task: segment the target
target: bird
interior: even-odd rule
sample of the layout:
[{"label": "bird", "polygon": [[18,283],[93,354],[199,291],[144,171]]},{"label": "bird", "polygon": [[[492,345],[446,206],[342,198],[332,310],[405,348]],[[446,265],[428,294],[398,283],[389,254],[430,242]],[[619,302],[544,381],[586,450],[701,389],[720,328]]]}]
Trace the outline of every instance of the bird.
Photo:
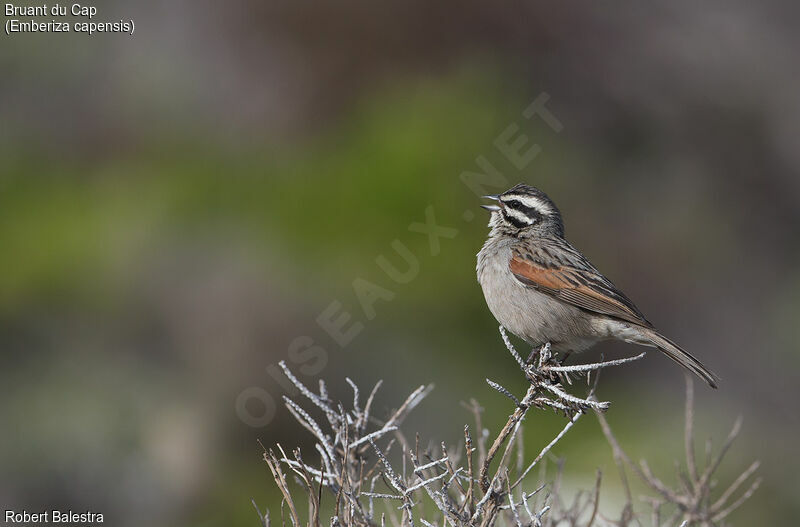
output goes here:
[{"label": "bird", "polygon": [[482,197],[494,200],[496,204],[480,206],[490,211],[488,238],[477,255],[477,277],[489,309],[501,326],[534,347],[549,343],[553,352],[567,356],[571,353],[583,351],[600,341],[614,339],[655,348],[714,388],[718,386],[719,377],[707,368],[695,357],[659,332],[628,297],[596,268],[583,254],[565,239],[563,217],[554,202],[542,190],[521,183],[502,193]]}]

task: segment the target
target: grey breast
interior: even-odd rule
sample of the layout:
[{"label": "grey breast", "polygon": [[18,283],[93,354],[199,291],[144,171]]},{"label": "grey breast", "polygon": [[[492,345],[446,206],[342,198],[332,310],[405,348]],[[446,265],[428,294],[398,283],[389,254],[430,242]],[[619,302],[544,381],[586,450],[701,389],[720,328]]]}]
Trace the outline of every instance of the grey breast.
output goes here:
[{"label": "grey breast", "polygon": [[514,277],[508,266],[516,240],[494,237],[490,237],[478,254],[477,273],[488,307],[498,322],[511,332],[532,345],[537,346],[550,341],[555,351],[579,351],[593,344],[597,339],[593,336],[589,320],[583,311],[524,285]]}]

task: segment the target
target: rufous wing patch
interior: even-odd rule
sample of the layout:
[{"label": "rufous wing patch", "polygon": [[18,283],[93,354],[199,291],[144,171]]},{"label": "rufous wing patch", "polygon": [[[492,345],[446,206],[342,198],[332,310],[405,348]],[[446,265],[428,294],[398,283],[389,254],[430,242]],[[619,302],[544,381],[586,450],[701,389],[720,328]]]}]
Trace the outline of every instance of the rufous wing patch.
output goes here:
[{"label": "rufous wing patch", "polygon": [[508,264],[512,273],[522,283],[567,303],[585,310],[614,317],[640,325],[650,327],[650,324],[630,301],[609,282],[600,275],[569,267],[546,268],[531,260],[515,255]]}]

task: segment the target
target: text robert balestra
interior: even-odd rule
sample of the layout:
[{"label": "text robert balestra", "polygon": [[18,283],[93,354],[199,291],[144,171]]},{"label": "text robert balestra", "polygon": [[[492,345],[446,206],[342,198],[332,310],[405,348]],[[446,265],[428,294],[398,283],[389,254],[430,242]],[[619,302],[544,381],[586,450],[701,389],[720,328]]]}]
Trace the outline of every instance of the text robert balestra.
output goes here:
[{"label": "text robert balestra", "polygon": [[5,509],[4,517],[6,524],[48,524],[52,523],[69,524],[80,524],[103,523],[104,519],[103,514],[90,511],[77,511],[67,510],[65,511],[54,509],[47,511],[32,512],[25,510],[18,511]]}]

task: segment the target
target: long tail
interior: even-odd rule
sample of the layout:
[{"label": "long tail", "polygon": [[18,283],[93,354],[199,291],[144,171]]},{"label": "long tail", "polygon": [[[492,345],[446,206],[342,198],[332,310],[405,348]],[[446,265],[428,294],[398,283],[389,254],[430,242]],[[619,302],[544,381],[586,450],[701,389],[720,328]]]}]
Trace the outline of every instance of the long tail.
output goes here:
[{"label": "long tail", "polygon": [[648,339],[656,347],[671,359],[676,362],[702,379],[711,387],[716,389],[719,377],[708,369],[696,358],[681,348],[676,344],[654,330],[648,330],[644,333]]}]

